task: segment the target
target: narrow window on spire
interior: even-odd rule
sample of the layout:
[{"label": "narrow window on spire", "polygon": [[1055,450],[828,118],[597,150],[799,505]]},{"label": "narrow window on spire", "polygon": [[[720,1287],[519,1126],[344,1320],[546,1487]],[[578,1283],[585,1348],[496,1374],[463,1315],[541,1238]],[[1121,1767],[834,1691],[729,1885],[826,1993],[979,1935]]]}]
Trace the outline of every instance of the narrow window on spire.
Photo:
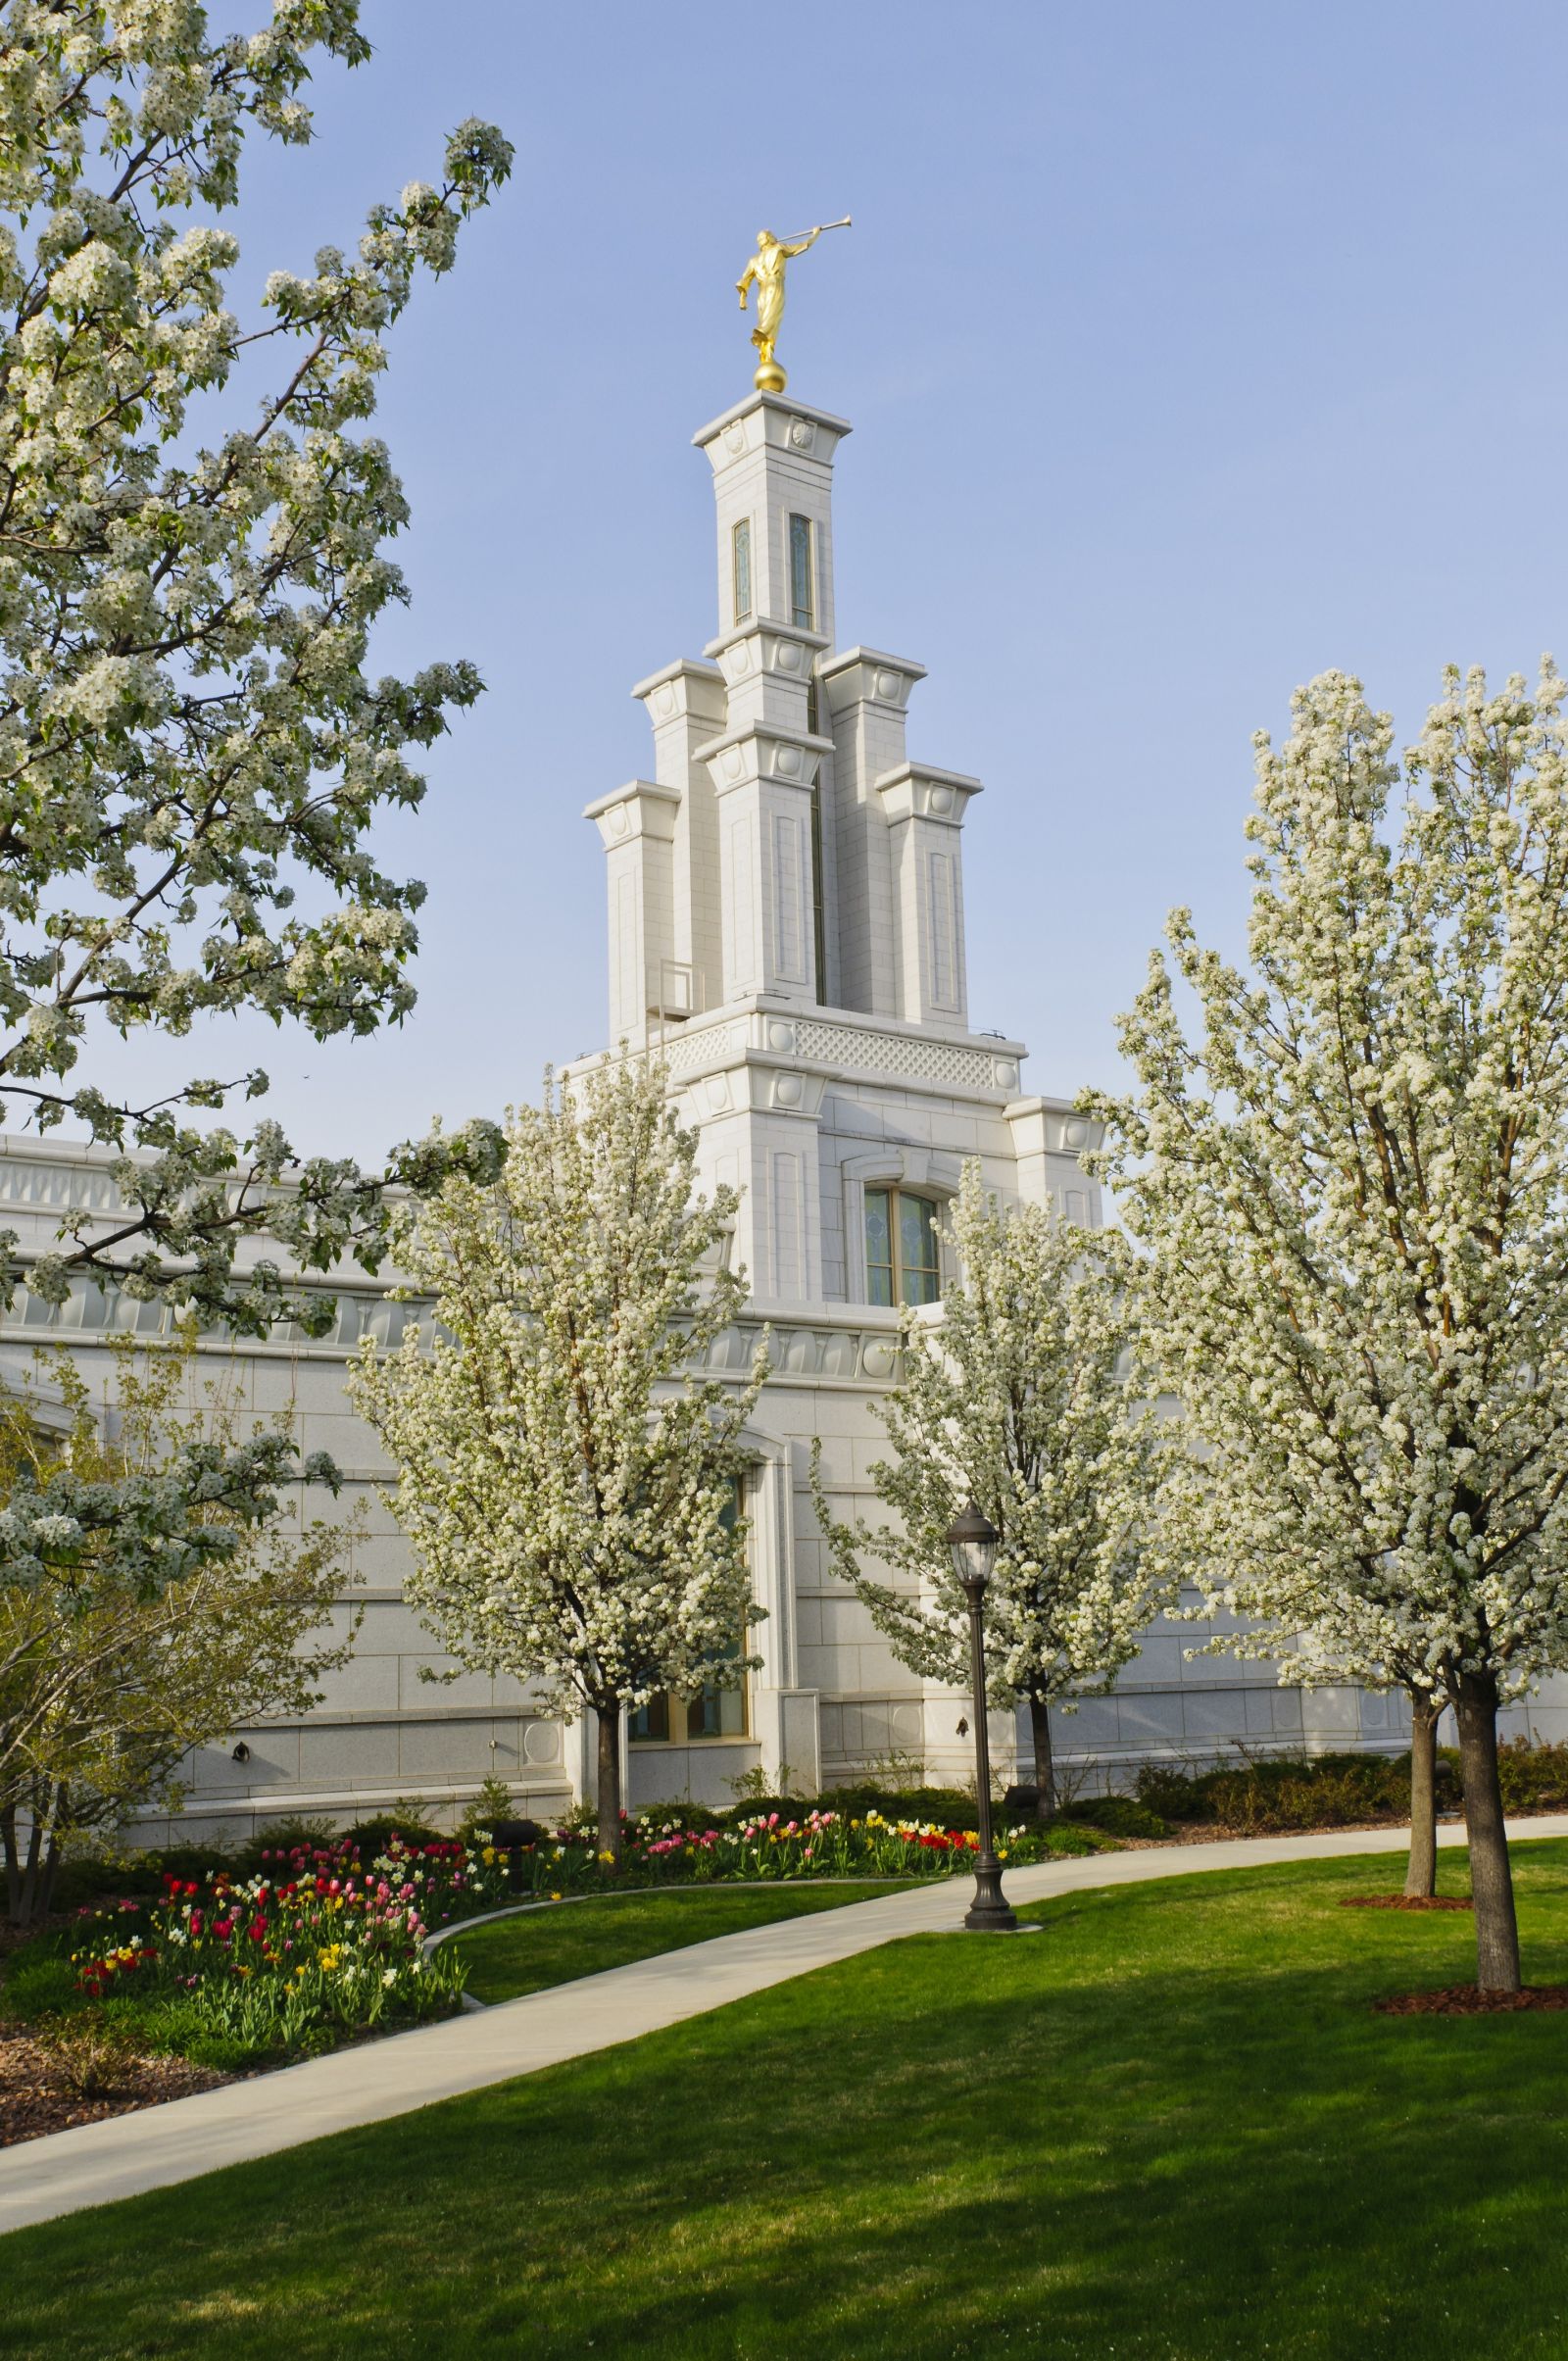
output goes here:
[{"label": "narrow window on spire", "polygon": [[749,617],[753,610],[751,523],[750,517],[737,520],[732,531],[733,620],[738,624]]},{"label": "narrow window on spire", "polygon": [[796,625],[809,629],[814,627],[814,611],[811,522],[806,516],[791,515],[789,518],[789,545],[792,622]]},{"label": "narrow window on spire", "polygon": [[820,778],[811,791],[810,817],[810,843],[812,869],[812,909],[815,997],[818,1005],[827,1005],[826,935],[823,872],[822,788]]}]

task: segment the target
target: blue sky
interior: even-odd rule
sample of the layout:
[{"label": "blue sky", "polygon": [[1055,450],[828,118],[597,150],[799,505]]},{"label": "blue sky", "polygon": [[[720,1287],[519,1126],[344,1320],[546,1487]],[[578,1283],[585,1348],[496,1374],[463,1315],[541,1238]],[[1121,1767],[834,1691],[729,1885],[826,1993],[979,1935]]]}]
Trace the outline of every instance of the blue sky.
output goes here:
[{"label": "blue sky", "polygon": [[385,858],[428,881],[416,1013],[396,1035],[333,1047],[229,1024],[200,1050],[137,1053],[149,1074],[267,1062],[276,1111],[310,1149],[376,1156],[396,1138],[536,1093],[542,1063],[597,1046],[606,1034],[602,856],[581,805],[651,765],[633,683],[714,630],[710,473],[689,435],[748,389],[753,356],[731,287],[759,227],[856,217],[794,271],[781,353],[795,393],[855,422],[835,471],[839,636],[922,660],[910,751],[986,782],[965,828],[972,1022],[1029,1040],[1028,1088],[1064,1093],[1116,1072],[1114,1030],[1171,904],[1192,904],[1209,940],[1240,945],[1251,731],[1284,726],[1292,686],[1330,664],[1355,670],[1411,736],[1446,660],[1530,670],[1546,647],[1566,657],[1563,454],[1568,431],[1568,164],[1563,127],[1568,14],[1547,5],[1220,5],[797,4],[785,14],[609,0],[570,9],[508,0],[367,0],[373,63],[319,79],[311,151],[251,151],[239,222],[248,283],[355,234],[368,204],[437,169],[445,131],[470,112],[496,120],[517,146],[515,175],[398,333],[380,417],[414,507],[400,552],[415,597],[377,652],[388,665],[471,656],[490,691],[435,753],[423,813],[382,831]]}]

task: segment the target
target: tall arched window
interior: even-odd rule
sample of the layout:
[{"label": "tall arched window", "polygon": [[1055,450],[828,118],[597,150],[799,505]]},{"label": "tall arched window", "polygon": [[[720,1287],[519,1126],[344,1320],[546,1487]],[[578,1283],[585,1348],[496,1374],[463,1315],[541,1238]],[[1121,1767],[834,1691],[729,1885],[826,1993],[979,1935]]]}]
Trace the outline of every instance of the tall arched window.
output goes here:
[{"label": "tall arched window", "polygon": [[864,1198],[864,1225],[868,1302],[882,1305],[933,1303],[940,1298],[940,1266],[936,1204],[931,1200],[898,1188],[867,1187]]}]

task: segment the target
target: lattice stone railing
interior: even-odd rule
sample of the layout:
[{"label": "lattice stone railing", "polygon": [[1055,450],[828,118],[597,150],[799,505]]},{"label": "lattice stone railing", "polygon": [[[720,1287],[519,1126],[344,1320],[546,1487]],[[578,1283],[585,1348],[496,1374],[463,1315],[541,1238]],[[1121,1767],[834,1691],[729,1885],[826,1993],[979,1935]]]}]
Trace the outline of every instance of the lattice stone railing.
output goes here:
[{"label": "lattice stone railing", "polygon": [[674,1077],[731,1061],[750,1046],[773,1054],[839,1067],[966,1089],[1013,1093],[1018,1085],[1017,1056],[1011,1045],[999,1044],[997,1052],[967,1045],[929,1040],[907,1033],[772,1010],[761,1016],[666,1031],[658,1047]]},{"label": "lattice stone railing", "polygon": [[795,1021],[796,1052],[807,1059],[874,1069],[939,1083],[988,1090],[997,1088],[995,1058],[988,1052],[893,1033],[876,1032],[805,1017]]},{"label": "lattice stone railing", "polygon": [[677,1075],[712,1061],[722,1061],[745,1047],[745,1023],[732,1023],[667,1033],[659,1048],[671,1075]]}]

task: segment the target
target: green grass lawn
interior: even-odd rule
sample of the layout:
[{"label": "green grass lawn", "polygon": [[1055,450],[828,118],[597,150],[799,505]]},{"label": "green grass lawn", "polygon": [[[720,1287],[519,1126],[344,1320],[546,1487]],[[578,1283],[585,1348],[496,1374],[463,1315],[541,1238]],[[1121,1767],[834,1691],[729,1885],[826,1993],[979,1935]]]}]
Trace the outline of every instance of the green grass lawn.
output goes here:
[{"label": "green grass lawn", "polygon": [[495,2003],[717,1937],[906,1890],[906,1884],[869,1882],[860,1884],[778,1885],[759,1889],[720,1886],[591,1898],[493,1922],[454,1941],[468,1968],[467,1991],[484,2003]]},{"label": "green grass lawn", "polygon": [[[1043,1936],[1020,1942],[952,1935],[908,1940],[625,2047],[400,2120],[12,2238],[0,2250],[0,2351],[21,2356],[501,2354],[788,2361],[1025,2353],[1098,2360],[1507,2361],[1568,2355],[1568,2018],[1552,2014],[1472,2019],[1377,2017],[1375,1996],[1466,1979],[1474,1967],[1468,1916],[1341,1911],[1341,1896],[1397,1886],[1399,1863],[1387,1856],[1184,1879],[1045,1904]],[[1568,1843],[1516,1847],[1529,1977],[1568,1982]]]}]

